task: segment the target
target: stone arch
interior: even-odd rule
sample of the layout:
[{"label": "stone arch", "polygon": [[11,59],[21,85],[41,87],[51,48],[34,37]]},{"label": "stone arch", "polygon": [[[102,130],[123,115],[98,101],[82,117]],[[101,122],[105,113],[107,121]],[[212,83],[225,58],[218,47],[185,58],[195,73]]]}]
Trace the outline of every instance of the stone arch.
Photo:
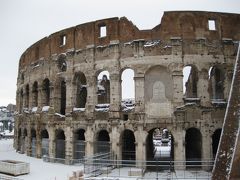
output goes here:
[{"label": "stone arch", "polygon": [[100,130],[97,134],[96,139],[94,151],[95,154],[102,153],[110,153],[110,138],[109,134],[107,130]]},{"label": "stone arch", "polygon": [[110,104],[110,76],[108,71],[104,70],[105,71],[99,71],[97,75],[97,90],[98,100],[98,104]]},{"label": "stone arch", "polygon": [[34,157],[36,156],[36,131],[33,127],[31,130],[31,156]]},{"label": "stone arch", "polygon": [[43,91],[42,98],[42,104],[43,102],[42,106],[49,106],[50,104],[50,82],[48,78],[47,78],[43,80],[42,87],[42,93]]},{"label": "stone arch", "polygon": [[197,98],[198,94],[197,90],[198,88],[198,71],[197,66],[189,64],[191,65],[186,65],[183,69],[183,91],[186,99],[187,98]]},{"label": "stone arch", "polygon": [[215,65],[215,66],[210,67],[209,72],[209,87],[210,95],[211,99],[215,100],[224,99],[224,87],[225,75],[225,71],[223,67],[219,65]]},{"label": "stone arch", "polygon": [[202,154],[202,135],[199,129],[193,127],[186,130],[185,141],[185,147],[186,163],[187,167],[186,168],[196,167],[200,167],[201,166]]},{"label": "stone arch", "polygon": [[83,158],[85,155],[85,130],[83,129],[77,129],[74,133],[74,159],[83,159]]},{"label": "stone arch", "polygon": [[73,92],[75,99],[75,107],[78,108],[85,108],[85,107],[87,100],[87,81],[84,73],[80,72],[76,72],[74,75],[73,81],[74,89],[74,94]]},{"label": "stone arch", "polygon": [[217,152],[220,139],[222,130],[221,128],[217,129],[216,129],[213,134],[212,137],[212,151],[213,159],[215,159]]},{"label": "stone arch", "polygon": [[49,134],[47,130],[45,129],[44,128],[41,132],[41,144],[42,156],[46,156],[44,155],[48,156],[49,154]]},{"label": "stone arch", "polygon": [[[158,165],[160,165],[164,170],[164,166],[165,167],[169,168],[170,165],[172,169],[173,168],[173,164],[170,162],[174,160],[174,139],[171,132],[166,128],[161,128],[157,127],[152,129],[148,132],[148,133],[146,141],[146,158],[148,162],[147,163],[148,167],[146,168],[156,170],[157,166]],[[169,148],[162,148],[163,146]],[[165,162],[158,162],[160,161],[167,161]]]},{"label": "stone arch", "polygon": [[121,75],[121,98],[122,100],[127,99],[135,99],[135,88],[134,75],[135,73],[133,69],[131,68],[124,68],[123,70],[122,68]]},{"label": "stone arch", "polygon": [[[122,148],[121,146],[122,150],[122,158],[123,164],[130,164],[128,163],[132,164],[133,163],[134,165],[136,158],[136,151],[135,142],[136,144],[135,136],[133,131],[128,129],[125,129],[122,133],[120,143],[121,141]],[[129,162],[129,161],[133,161],[134,162]]]},{"label": "stone arch", "polygon": [[56,158],[63,159],[65,159],[65,137],[64,130],[60,129],[57,129],[55,132],[56,146],[55,150]]},{"label": "stone arch", "polygon": [[39,82],[35,81],[32,88],[32,107],[37,107],[38,105],[38,83]]}]

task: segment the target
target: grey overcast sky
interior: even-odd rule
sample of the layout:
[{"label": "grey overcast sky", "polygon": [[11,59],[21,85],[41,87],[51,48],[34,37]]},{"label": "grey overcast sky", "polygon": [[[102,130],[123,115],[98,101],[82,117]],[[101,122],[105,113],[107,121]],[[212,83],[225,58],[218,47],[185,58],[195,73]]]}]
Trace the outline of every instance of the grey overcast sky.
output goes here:
[{"label": "grey overcast sky", "polygon": [[62,29],[87,22],[105,18],[126,16],[130,20],[140,29],[150,29],[160,23],[162,15],[164,11],[181,10],[190,10],[211,11],[235,13],[240,13],[240,0],[117,0],[119,1],[113,0],[0,0],[0,53],[1,57],[0,74],[0,105],[6,105],[9,103],[15,103],[16,85],[18,70],[18,64],[21,54],[31,45],[42,38]]}]

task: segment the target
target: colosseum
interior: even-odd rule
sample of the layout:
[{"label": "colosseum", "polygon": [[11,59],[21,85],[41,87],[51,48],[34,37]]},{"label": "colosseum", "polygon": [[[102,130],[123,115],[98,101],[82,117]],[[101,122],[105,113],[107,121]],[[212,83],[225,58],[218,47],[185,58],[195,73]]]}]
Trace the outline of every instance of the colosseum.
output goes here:
[{"label": "colosseum", "polygon": [[[157,146],[162,146],[155,142],[160,139],[162,144],[167,143],[168,151],[168,160],[183,163],[175,167],[184,169],[189,165],[200,165],[215,158],[221,132],[233,75],[233,68],[235,63],[240,37],[240,15],[227,13],[180,11],[165,12],[159,25],[149,30],[140,30],[130,21],[126,17],[105,19],[78,25],[52,34],[31,45],[20,57],[16,97],[17,105],[17,113],[15,117],[15,131],[14,146],[17,151],[38,158],[46,156],[52,159],[60,159],[67,164],[84,157],[91,157],[97,154],[111,154],[112,159],[121,161],[130,160],[136,162],[136,166],[146,166],[147,162],[156,159],[157,153],[165,153],[160,150],[156,152]],[[132,97],[127,96],[130,92],[134,92]],[[129,82],[133,85],[124,82]]]}]

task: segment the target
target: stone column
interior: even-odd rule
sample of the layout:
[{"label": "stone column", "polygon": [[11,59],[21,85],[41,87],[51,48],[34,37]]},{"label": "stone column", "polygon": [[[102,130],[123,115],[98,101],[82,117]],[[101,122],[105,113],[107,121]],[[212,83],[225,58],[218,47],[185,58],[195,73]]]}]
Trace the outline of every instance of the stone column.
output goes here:
[{"label": "stone column", "polygon": [[110,141],[112,146],[111,147],[112,152],[114,157],[114,160],[118,160],[118,161],[122,159],[121,157],[120,150],[119,141],[120,143],[120,132],[119,134],[118,129],[116,125],[113,125],[112,127],[112,131],[110,135],[111,139],[111,141]]},{"label": "stone column", "polygon": [[94,139],[94,132],[92,130],[92,126],[88,126],[86,131],[85,134],[86,143],[85,148],[85,156],[92,156],[94,153],[94,146],[93,148],[94,143],[93,145]]},{"label": "stone column", "polygon": [[201,105],[204,106],[209,106],[210,104],[210,96],[208,91],[209,81],[208,76],[208,72],[203,70],[198,72],[199,74],[198,78],[199,78],[198,82],[198,86],[197,93],[198,91],[198,96],[201,100]]},{"label": "stone column", "polygon": [[115,119],[120,119],[120,113],[119,113],[121,106],[121,82],[120,75],[117,73],[113,74],[111,74],[110,79],[110,118]]},{"label": "stone column", "polygon": [[73,98],[77,98],[72,96],[74,96],[73,91],[73,84],[71,80],[71,78],[67,78],[66,81],[66,114],[69,113],[71,113],[73,109],[74,105],[73,100]]},{"label": "stone column", "polygon": [[49,131],[48,129],[49,135],[49,157],[51,158],[55,158],[55,157],[56,151],[55,153],[56,149],[56,145],[55,134],[55,129],[53,127],[49,127]]},{"label": "stone column", "polygon": [[136,167],[143,168],[147,165],[145,164],[146,158],[146,146],[147,132],[143,131],[143,127],[142,125],[138,125],[138,127],[137,131],[134,132],[135,138],[135,142],[136,140],[135,144],[136,160]]},{"label": "stone column", "polygon": [[179,127],[173,132],[172,133],[174,141],[174,161],[180,161],[174,163],[174,169],[177,170],[185,170],[186,168],[185,162],[184,161],[186,160],[185,151],[185,130]]},{"label": "stone column", "polygon": [[95,105],[97,104],[97,80],[94,74],[91,74],[86,77],[87,79],[87,100],[86,104],[85,108],[86,106],[86,111],[87,117],[91,118],[93,117],[93,113],[95,109]]},{"label": "stone column", "polygon": [[36,131],[36,156],[37,158],[41,158],[42,153],[41,138],[41,129],[38,125]]},{"label": "stone column", "polygon": [[211,140],[211,135],[209,134],[209,130],[206,129],[206,130],[202,132],[202,161],[205,161],[201,164],[203,165],[202,168],[203,170],[210,171],[211,169],[210,162],[207,162],[212,159],[211,156],[212,153],[211,152],[212,147]]},{"label": "stone column", "polygon": [[182,71],[174,71],[172,75],[173,79],[173,101],[176,106],[179,106],[183,104],[183,75]]},{"label": "stone column", "polygon": [[68,164],[72,164],[71,160],[73,159],[73,132],[71,128],[71,127],[68,126],[65,130],[65,144],[66,142],[65,151],[65,163]]},{"label": "stone column", "polygon": [[136,106],[135,108],[135,112],[139,113],[140,112],[144,112],[145,107],[144,106],[144,74],[136,74],[134,78],[135,82],[135,102]]}]

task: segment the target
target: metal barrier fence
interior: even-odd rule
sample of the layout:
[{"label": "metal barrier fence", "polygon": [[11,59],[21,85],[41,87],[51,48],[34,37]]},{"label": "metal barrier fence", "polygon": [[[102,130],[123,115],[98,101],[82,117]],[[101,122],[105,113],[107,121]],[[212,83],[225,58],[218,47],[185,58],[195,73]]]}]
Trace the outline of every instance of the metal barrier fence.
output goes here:
[{"label": "metal barrier fence", "polygon": [[95,179],[109,179],[118,180],[126,178],[135,180],[148,179],[178,180],[188,179],[195,180],[195,179],[202,180],[211,180],[211,171],[214,163],[212,160],[196,161],[146,161],[124,160],[114,160],[114,157],[112,153],[102,153],[100,154],[96,154],[92,156],[86,157],[83,159],[73,159],[66,161],[65,159],[55,158],[51,158],[47,156],[43,156],[43,160],[47,162],[68,164],[75,165],[79,166],[80,171],[83,167],[84,173],[84,179],[88,180]]},{"label": "metal barrier fence", "polygon": [[13,177],[2,175],[0,173],[0,180],[24,180],[22,179]]}]

